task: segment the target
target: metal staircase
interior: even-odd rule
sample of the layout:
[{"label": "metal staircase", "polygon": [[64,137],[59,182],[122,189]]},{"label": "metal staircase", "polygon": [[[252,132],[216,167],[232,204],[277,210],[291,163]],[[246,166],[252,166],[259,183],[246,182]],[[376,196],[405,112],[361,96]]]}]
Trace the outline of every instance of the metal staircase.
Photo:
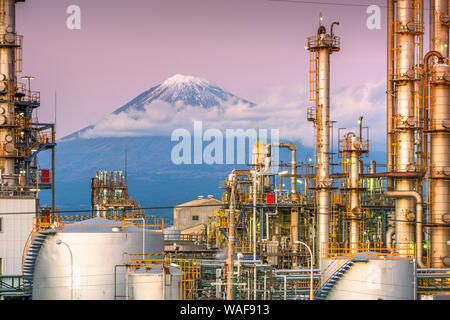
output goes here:
[{"label": "metal staircase", "polygon": [[314,297],[314,300],[325,300],[330,292],[338,281],[339,281],[346,272],[353,266],[354,262],[353,260],[347,260],[339,266],[340,267],[330,275],[324,282]]},{"label": "metal staircase", "polygon": [[33,238],[31,244],[28,249],[23,263],[23,291],[25,296],[31,297],[32,293],[34,268],[37,258],[42,245],[47,237],[48,233],[36,233]]}]

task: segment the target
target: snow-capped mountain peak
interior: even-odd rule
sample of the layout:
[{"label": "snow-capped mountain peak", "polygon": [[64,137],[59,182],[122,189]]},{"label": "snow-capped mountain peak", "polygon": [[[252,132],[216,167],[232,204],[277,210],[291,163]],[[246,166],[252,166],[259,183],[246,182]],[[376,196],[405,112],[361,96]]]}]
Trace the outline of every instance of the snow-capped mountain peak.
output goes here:
[{"label": "snow-capped mountain peak", "polygon": [[205,79],[198,77],[182,75],[183,74],[177,74],[173,76],[164,81],[161,85],[161,87],[165,87],[164,88],[177,86],[178,87],[187,86],[191,86],[195,85],[200,86],[211,86],[212,84],[208,81]]},{"label": "snow-capped mountain peak", "polygon": [[[124,124],[114,129],[114,134],[118,134],[117,129],[122,130],[124,135],[127,134],[130,128],[124,130],[125,123],[133,127],[140,126],[144,127],[146,126],[154,128],[158,123],[163,123],[167,124],[169,118],[174,121],[174,115],[179,114],[179,117],[186,117],[185,110],[190,110],[190,114],[204,114],[203,110],[216,112],[218,117],[225,112],[228,107],[240,104],[246,105],[253,108],[256,104],[240,98],[224,90],[203,78],[178,74],[176,74],[159,84],[144,92],[94,125],[85,128],[61,139],[62,141],[85,136],[87,132],[94,132],[99,125],[103,130],[109,126],[113,128],[112,124],[115,120]],[[165,104],[164,110],[161,110],[161,102]],[[127,120],[131,120],[131,125]]]},{"label": "snow-capped mountain peak", "polygon": [[207,109],[214,107],[221,107],[226,103],[232,105],[241,102],[253,105],[254,104],[225,91],[205,79],[198,77],[176,74],[163,82],[159,85],[154,87],[143,93],[122,107],[113,112],[115,115],[125,111],[132,110],[145,110],[145,107],[157,100],[163,101],[173,105],[179,103],[190,106],[201,107]]}]

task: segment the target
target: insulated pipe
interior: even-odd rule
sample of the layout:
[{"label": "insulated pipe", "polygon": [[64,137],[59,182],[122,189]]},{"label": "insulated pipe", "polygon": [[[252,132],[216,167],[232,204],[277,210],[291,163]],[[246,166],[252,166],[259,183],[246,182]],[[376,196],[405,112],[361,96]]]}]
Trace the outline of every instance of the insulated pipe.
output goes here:
[{"label": "insulated pipe", "polygon": [[[299,232],[297,231],[299,230],[298,223],[298,208],[294,207],[291,210],[291,237],[292,249],[294,253],[297,253],[298,251]],[[293,264],[293,268],[295,268],[298,266],[297,255],[294,255]]]},{"label": "insulated pipe", "polygon": [[233,284],[234,262],[234,253],[235,231],[235,203],[236,181],[236,177],[234,171],[229,177],[228,183],[231,190],[229,205],[229,219],[228,223],[229,223],[228,241],[227,264],[227,300],[233,300]]},{"label": "insulated pipe", "polygon": [[[387,27],[387,51],[388,49],[387,56],[387,113],[387,172],[393,172],[393,119],[394,111],[393,113],[394,101],[394,84],[393,80],[394,68],[394,9],[394,0],[388,0]],[[387,189],[392,191],[393,187],[393,179],[388,177],[387,182]]]},{"label": "insulated pipe", "polygon": [[422,196],[418,192],[414,191],[386,191],[386,197],[399,198],[397,199],[408,198],[414,198],[416,205],[416,255],[417,263],[420,268],[424,268],[426,267],[423,261],[423,246],[422,248],[423,242],[423,205]]},{"label": "insulated pipe", "polygon": [[390,249],[391,247],[392,249],[392,237],[395,233],[395,229],[394,227],[390,227],[387,231],[386,234],[386,238],[385,243],[386,241],[386,247]]},{"label": "insulated pipe", "polygon": [[266,159],[265,164],[265,168],[266,170],[270,169],[271,149],[274,147],[282,148],[286,148],[290,150],[291,152],[291,190],[292,196],[296,198],[297,191],[296,182],[297,168],[296,153],[298,149],[298,147],[296,143],[271,143],[267,145]]},{"label": "insulated pipe", "polygon": [[[429,128],[428,124],[429,120],[428,114],[429,106],[429,96],[428,83],[425,83],[424,87],[424,91],[423,95],[424,99],[424,131],[427,131]],[[435,51],[430,51],[425,55],[424,60],[424,65],[425,81],[428,82],[428,78],[430,70],[430,57],[442,58],[441,52]],[[425,132],[423,140],[424,160],[424,167],[428,169],[428,134]]]}]

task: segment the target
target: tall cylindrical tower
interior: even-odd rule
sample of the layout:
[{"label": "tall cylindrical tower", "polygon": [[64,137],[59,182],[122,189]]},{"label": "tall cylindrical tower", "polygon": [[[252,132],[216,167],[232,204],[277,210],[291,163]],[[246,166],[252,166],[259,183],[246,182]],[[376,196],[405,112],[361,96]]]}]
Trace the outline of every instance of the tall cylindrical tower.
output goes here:
[{"label": "tall cylindrical tower", "polygon": [[431,193],[431,206],[430,221],[432,226],[430,238],[431,242],[431,266],[435,268],[442,268],[450,266],[450,247],[447,243],[450,238],[450,232],[447,226],[450,222],[450,68],[449,64],[439,63],[432,68],[430,81],[431,85],[430,117],[429,130],[431,137],[430,163]]},{"label": "tall cylindrical tower", "polygon": [[329,231],[328,229],[330,209],[330,187],[332,183],[329,170],[330,166],[330,57],[332,53],[340,50],[340,38],[333,35],[333,26],[339,23],[333,23],[331,29],[331,34],[328,34],[324,26],[320,26],[316,35],[312,37],[308,38],[308,49],[312,54],[311,64],[312,64],[311,89],[313,92],[315,102],[314,113],[315,146],[316,158],[316,170],[315,174],[316,186],[316,207],[318,226],[318,238],[319,256],[323,257],[323,251],[328,247]]},{"label": "tall cylindrical tower", "polygon": [[[416,36],[421,34],[422,26],[418,23],[416,13],[416,1],[412,0],[398,0],[397,3],[395,27],[396,49],[396,63],[394,76],[394,80],[396,88],[396,97],[394,115],[394,171],[398,173],[398,177],[395,182],[395,189],[398,191],[410,191],[414,190],[415,184],[415,180],[406,177],[406,173],[417,172],[415,153],[415,132],[418,126],[415,116],[415,84],[418,79],[416,69]],[[401,198],[396,201],[395,216],[395,224],[396,244],[400,254],[407,256],[413,243],[414,239],[413,227],[410,222],[414,220],[414,204],[412,200],[405,198]]]},{"label": "tall cylindrical tower", "polygon": [[[449,50],[448,46],[449,42],[449,24],[448,20],[449,14],[449,4],[448,0],[430,0],[430,51],[437,51],[441,53],[443,57],[449,57]],[[437,62],[436,58],[434,61]]]},{"label": "tall cylindrical tower", "polygon": [[1,146],[0,153],[0,169],[2,172],[3,185],[8,187],[15,186],[18,178],[15,171],[15,161],[18,154],[15,144],[15,138],[14,129],[16,125],[15,112],[15,96],[17,84],[16,71],[16,49],[18,45],[17,41],[18,37],[15,30],[15,8],[16,0],[0,0],[0,76],[2,96],[0,98],[0,113],[2,113],[0,131],[0,142]]}]

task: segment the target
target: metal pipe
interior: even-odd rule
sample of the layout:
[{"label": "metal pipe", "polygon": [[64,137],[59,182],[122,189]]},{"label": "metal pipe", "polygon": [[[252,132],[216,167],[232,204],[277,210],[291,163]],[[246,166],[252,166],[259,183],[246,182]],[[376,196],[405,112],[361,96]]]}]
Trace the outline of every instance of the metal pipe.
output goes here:
[{"label": "metal pipe", "polygon": [[423,119],[424,123],[423,127],[425,132],[423,139],[424,161],[424,167],[428,169],[428,140],[429,118],[428,113],[430,108],[429,107],[429,87],[428,83],[430,68],[432,64],[430,60],[431,57],[442,58],[441,53],[437,51],[430,51],[425,55],[424,60],[424,70],[425,84],[423,88],[424,92],[423,94],[424,100],[424,117]]},{"label": "metal pipe", "polygon": [[355,133],[349,132],[345,135],[344,146],[344,150],[342,151],[345,155],[343,159],[347,163],[348,171],[346,180],[347,184],[346,187],[349,188],[347,202],[347,212],[351,219],[350,224],[350,246],[353,253],[358,251],[361,236],[360,233],[360,215],[362,214],[360,206],[359,191],[359,178],[363,167],[361,159],[362,143],[362,116],[359,121],[360,127],[359,137],[357,137]]},{"label": "metal pipe", "polygon": [[307,248],[309,252],[310,256],[310,294],[310,300],[313,300],[314,296],[313,293],[313,289],[314,285],[313,278],[314,271],[313,266],[313,254],[311,249],[306,243],[299,241],[297,242],[300,244],[301,244]]},{"label": "metal pipe", "polygon": [[423,261],[423,204],[422,197],[419,192],[413,191],[386,191],[386,197],[400,198],[413,198],[416,203],[416,249],[417,263],[420,268],[424,268],[426,267]]},{"label": "metal pipe", "polygon": [[[449,58],[449,39],[448,24],[444,24],[443,18],[449,16],[449,8],[450,8],[448,0],[431,0],[430,21],[430,50],[440,52],[444,57]],[[437,59],[434,59],[433,63],[437,63]]]},{"label": "metal pipe", "polygon": [[[400,49],[398,49],[395,80],[397,89],[395,115],[395,135],[394,139],[395,147],[395,157],[394,170],[397,172],[416,172],[415,147],[415,133],[417,125],[415,122],[415,99],[414,95],[415,83],[417,81],[415,67],[415,42],[417,33],[414,1],[410,0],[398,0],[396,13],[397,37],[396,47]],[[400,198],[396,203],[396,210],[395,214],[396,224],[396,240],[400,255],[408,256],[409,245],[413,237],[413,228],[407,221],[414,208],[412,201],[407,198]],[[415,185],[414,180],[401,177],[396,179],[395,184],[395,190],[400,191],[412,191]]]},{"label": "metal pipe", "polygon": [[431,212],[430,216],[432,225],[430,238],[431,250],[431,267],[449,267],[450,249],[446,242],[450,237],[450,230],[445,226],[450,220],[450,112],[450,65],[442,63],[442,59],[431,69],[431,96],[432,96],[430,108],[431,112],[430,126],[431,142],[430,174],[431,180]]},{"label": "metal pipe", "polygon": [[[394,0],[388,0],[387,27],[387,51],[387,98],[387,171],[392,173],[393,169],[393,123],[394,91],[394,84],[393,80],[394,68],[394,9]],[[388,177],[387,182],[387,190],[393,190],[393,179]]]},{"label": "metal pipe", "polygon": [[[317,72],[316,76],[317,84],[316,105],[316,118],[314,122],[315,135],[316,139],[315,143],[316,147],[316,169],[315,178],[317,191],[316,194],[316,202],[318,221],[318,232],[319,254],[321,258],[328,247],[328,239],[329,235],[328,231],[330,206],[330,188],[332,181],[330,178],[330,81],[330,57],[332,53],[339,50],[338,37],[327,34],[325,26],[320,26],[316,36],[309,38],[308,45],[308,50],[317,54]],[[332,27],[337,24],[333,22]]]},{"label": "metal pipe", "polygon": [[16,89],[16,75],[15,54],[16,48],[15,44],[16,40],[16,25],[15,6],[16,0],[1,0],[0,4],[2,8],[0,23],[0,33],[4,39],[0,45],[0,80],[5,86],[7,93],[2,100],[6,102],[0,103],[3,113],[5,126],[0,129],[0,141],[3,147],[0,153],[0,157],[2,164],[0,168],[2,175],[2,184],[6,184],[10,187],[17,185],[17,176],[15,173],[15,166],[17,155],[17,150],[14,139],[14,127],[16,123],[15,118],[15,99],[14,92]]},{"label": "metal pipe", "polygon": [[296,178],[297,173],[296,154],[298,147],[296,143],[288,142],[290,143],[281,142],[279,143],[271,143],[267,145],[266,158],[267,159],[265,163],[265,168],[267,172],[270,167],[271,151],[271,149],[275,147],[282,148],[286,148],[290,150],[291,152],[291,189],[292,197],[296,197],[297,195]]},{"label": "metal pipe", "polygon": [[233,169],[233,173],[229,177],[228,185],[231,191],[229,205],[229,225],[228,246],[227,269],[227,300],[233,300],[233,288],[234,258],[235,224],[235,203],[236,181],[236,177]]},{"label": "metal pipe", "polygon": [[393,227],[388,228],[388,229],[386,233],[386,237],[385,241],[386,243],[386,247],[390,249],[391,247],[392,249],[392,237],[395,233],[395,228]]},{"label": "metal pipe", "polygon": [[70,254],[71,268],[71,299],[69,300],[73,300],[74,296],[73,291],[74,293],[73,276],[73,256],[72,251],[68,244],[65,242],[59,239],[57,239],[56,242],[57,245],[61,245],[62,244],[68,248]]},{"label": "metal pipe", "polygon": [[[292,142],[288,143],[280,142],[282,143],[271,143],[267,145],[267,158],[271,159],[270,158],[271,154],[271,148],[275,147],[282,148],[286,148],[291,151],[291,198],[294,203],[298,200],[296,174],[297,176],[297,168],[296,153],[298,149],[297,144]],[[294,253],[298,251],[296,242],[298,239],[298,208],[292,208],[291,213],[291,235],[292,249]],[[297,258],[298,257],[294,256],[293,266],[295,267],[297,264]],[[282,184],[280,183],[280,189],[282,189]],[[281,181],[282,177],[280,175],[280,181]],[[268,162],[266,161],[266,167]],[[267,232],[268,235],[268,229]]]},{"label": "metal pipe", "polygon": [[252,225],[253,239],[253,259],[256,260],[256,244],[257,240],[256,223],[256,212],[257,198],[256,200],[257,194],[256,190],[257,188],[257,177],[256,172],[257,171],[253,172],[253,221]]}]

